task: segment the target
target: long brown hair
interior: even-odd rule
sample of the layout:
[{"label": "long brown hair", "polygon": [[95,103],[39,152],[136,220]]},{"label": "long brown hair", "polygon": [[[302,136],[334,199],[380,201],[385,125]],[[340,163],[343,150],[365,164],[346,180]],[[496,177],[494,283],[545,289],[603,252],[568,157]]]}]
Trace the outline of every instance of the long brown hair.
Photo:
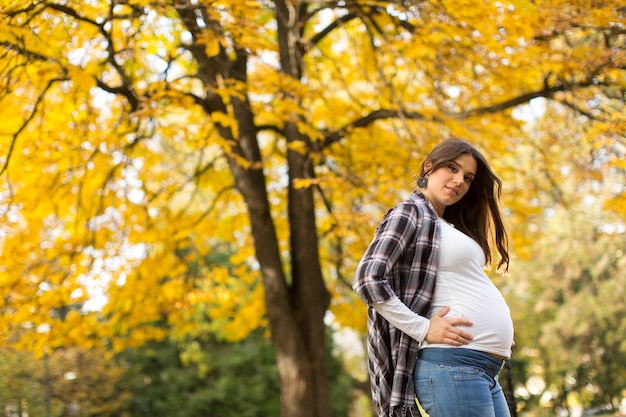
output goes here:
[{"label": "long brown hair", "polygon": [[[502,218],[499,206],[499,202],[501,195],[502,183],[492,170],[484,157],[475,147],[465,140],[457,138],[450,138],[437,145],[422,163],[420,177],[424,176],[444,166],[462,154],[470,154],[477,162],[477,171],[466,195],[458,202],[445,208],[443,218],[473,239],[482,247],[488,265],[492,260],[490,244],[494,242],[501,258],[496,269],[507,272],[509,267],[508,236]],[[428,172],[424,169],[428,166]]]}]

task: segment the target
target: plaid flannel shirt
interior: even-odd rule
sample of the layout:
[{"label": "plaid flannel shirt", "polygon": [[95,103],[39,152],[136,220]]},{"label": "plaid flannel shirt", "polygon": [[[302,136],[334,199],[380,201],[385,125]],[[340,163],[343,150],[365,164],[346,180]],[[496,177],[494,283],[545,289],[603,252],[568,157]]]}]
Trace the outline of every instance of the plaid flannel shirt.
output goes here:
[{"label": "plaid flannel shirt", "polygon": [[357,268],[353,288],[368,306],[368,364],[373,400],[378,410],[378,417],[419,416],[415,401],[413,372],[420,343],[391,325],[372,308],[371,304],[378,303],[396,296],[418,315],[426,316],[433,296],[437,267],[437,254],[440,242],[440,233],[437,214],[428,200],[419,192],[414,192],[407,200],[395,206],[387,212],[376,229],[373,239],[363,256]]}]

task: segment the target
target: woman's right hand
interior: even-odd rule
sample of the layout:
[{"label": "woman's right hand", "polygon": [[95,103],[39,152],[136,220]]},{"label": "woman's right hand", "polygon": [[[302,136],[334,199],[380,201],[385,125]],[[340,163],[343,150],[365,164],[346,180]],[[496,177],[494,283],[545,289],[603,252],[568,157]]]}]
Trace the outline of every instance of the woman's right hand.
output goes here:
[{"label": "woman's right hand", "polygon": [[451,310],[449,305],[438,312],[430,318],[430,326],[427,334],[425,340],[430,343],[449,344],[455,346],[460,346],[468,344],[473,338],[470,334],[455,326],[472,326],[472,322],[466,319],[460,318],[446,318],[445,316]]}]

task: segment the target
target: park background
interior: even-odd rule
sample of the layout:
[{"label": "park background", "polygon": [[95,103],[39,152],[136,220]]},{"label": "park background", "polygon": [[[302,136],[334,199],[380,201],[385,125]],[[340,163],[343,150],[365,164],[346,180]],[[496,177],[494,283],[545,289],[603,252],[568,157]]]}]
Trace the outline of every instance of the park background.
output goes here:
[{"label": "park background", "polygon": [[626,36],[624,3],[613,0],[337,0],[50,0],[24,1],[0,0],[0,403],[5,416],[347,417],[372,415],[364,354],[365,307],[351,289],[353,272],[383,212],[412,192],[420,161],[437,142],[452,135],[468,139],[483,152],[503,181],[503,206],[511,241],[512,261],[509,275],[488,272],[509,303],[516,328],[515,353],[503,372],[503,383],[519,416],[617,414],[626,392],[626,228],[626,143],[625,138]]}]

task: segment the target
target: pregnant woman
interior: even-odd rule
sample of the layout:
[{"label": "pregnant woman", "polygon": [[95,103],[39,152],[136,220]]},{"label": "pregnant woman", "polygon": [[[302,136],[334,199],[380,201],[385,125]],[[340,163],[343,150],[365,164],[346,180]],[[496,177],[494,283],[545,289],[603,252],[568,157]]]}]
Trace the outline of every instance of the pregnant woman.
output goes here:
[{"label": "pregnant woman", "polygon": [[419,416],[415,397],[430,417],[510,417],[508,407],[497,377],[505,359],[509,357],[513,343],[513,326],[508,307],[503,297],[484,272],[484,267],[492,262],[492,245],[500,255],[498,269],[507,272],[509,260],[507,237],[498,205],[501,189],[501,182],[480,152],[466,140],[451,138],[437,145],[422,163],[416,191],[405,201],[390,209],[378,225],[373,239],[358,265],[353,288],[368,306],[368,363],[374,403],[378,411],[378,417]]}]

